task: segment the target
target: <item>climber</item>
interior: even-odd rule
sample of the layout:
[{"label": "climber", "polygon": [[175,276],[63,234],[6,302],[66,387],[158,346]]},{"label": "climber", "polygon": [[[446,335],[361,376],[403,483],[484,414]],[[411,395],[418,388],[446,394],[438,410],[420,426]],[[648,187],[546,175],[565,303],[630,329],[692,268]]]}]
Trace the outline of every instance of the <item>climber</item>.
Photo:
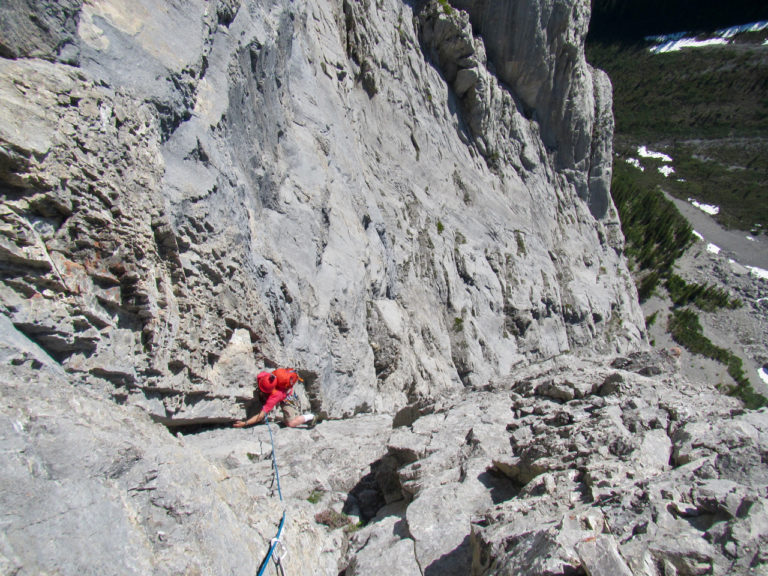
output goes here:
[{"label": "climber", "polygon": [[269,412],[277,405],[281,405],[284,424],[289,427],[295,427],[305,424],[312,424],[316,418],[312,413],[300,414],[299,400],[293,389],[294,385],[299,381],[303,381],[293,369],[279,368],[271,372],[261,372],[257,375],[258,395],[262,406],[260,412],[246,420],[238,420],[232,425],[238,429],[256,424],[264,420]]}]

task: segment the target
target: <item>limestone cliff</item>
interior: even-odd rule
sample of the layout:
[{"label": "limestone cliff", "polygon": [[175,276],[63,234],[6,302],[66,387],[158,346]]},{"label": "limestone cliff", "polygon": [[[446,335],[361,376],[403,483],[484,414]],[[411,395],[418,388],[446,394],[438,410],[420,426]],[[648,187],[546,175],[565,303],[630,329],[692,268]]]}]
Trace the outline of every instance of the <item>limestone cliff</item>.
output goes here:
[{"label": "limestone cliff", "polygon": [[[58,3],[19,0],[2,6],[0,177],[3,186],[2,301],[5,316],[71,373],[112,381],[115,397],[178,423],[241,415],[254,372],[265,364],[291,364],[304,371],[313,406],[335,417],[369,411],[388,412],[509,373],[517,366],[567,352],[629,350],[641,343],[644,325],[622,254],[623,241],[607,190],[611,168],[610,86],[605,76],[586,65],[582,49],[590,9],[586,0],[479,2],[328,1],[129,3],[110,0]],[[249,360],[231,362],[237,349]]]},{"label": "limestone cliff", "polygon": [[[749,412],[709,382],[692,382],[681,376],[675,354],[643,352],[644,322],[622,252],[624,244],[610,197],[612,115],[609,79],[585,62],[582,48],[590,11],[587,0],[416,1],[386,0],[192,0],[168,2],[109,0],[11,0],[0,5],[0,535],[0,574],[256,574],[285,511],[285,573],[336,575],[645,575],[762,573],[768,565],[768,411]],[[277,364],[295,365],[306,378],[303,392],[323,419],[314,429],[230,428],[229,421],[243,416],[258,370]]]}]

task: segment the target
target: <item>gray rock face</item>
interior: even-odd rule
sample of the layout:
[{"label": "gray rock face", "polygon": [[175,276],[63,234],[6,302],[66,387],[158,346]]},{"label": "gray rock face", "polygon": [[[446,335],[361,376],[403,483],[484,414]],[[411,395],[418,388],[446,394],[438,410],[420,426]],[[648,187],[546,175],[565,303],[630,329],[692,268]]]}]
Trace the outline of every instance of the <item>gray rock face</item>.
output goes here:
[{"label": "gray rock face", "polygon": [[[691,386],[666,369],[664,360],[651,363],[660,373],[652,379],[619,370],[613,372],[589,371],[593,391],[581,398],[553,402],[549,381],[575,380],[572,370],[545,374],[512,387],[524,396],[516,401],[516,421],[510,425],[513,457],[493,464],[516,482],[525,484],[519,496],[474,520],[475,572],[505,574],[566,573],[581,568],[592,574],[746,574],[765,569],[765,560],[758,551],[766,536],[764,527],[765,465],[757,464],[765,450],[763,431],[768,421],[768,412],[740,412],[734,403],[703,387]],[[744,523],[757,528],[741,543]],[[531,565],[525,565],[525,558],[536,559]]]},{"label": "gray rock face", "polygon": [[287,573],[306,571],[319,574],[576,574],[750,574],[765,571],[768,534],[767,483],[768,411],[743,412],[734,399],[721,396],[713,387],[681,379],[669,357],[649,355],[620,359],[612,364],[564,357],[524,368],[515,376],[391,416],[361,415],[343,420],[321,422],[313,430],[271,427],[280,489],[273,469],[271,432],[264,425],[248,429],[212,428],[193,435],[174,436],[136,407],[113,402],[111,382],[91,375],[69,373],[4,319],[0,324],[0,527],[0,565],[7,574],[119,572],[124,574],[233,573],[258,571],[285,510],[283,565]]},{"label": "gray rock face", "polygon": [[512,0],[501,2],[489,2],[485,0],[456,0],[451,4],[468,13],[473,28],[482,37],[488,56],[499,79],[509,86],[514,97],[520,101],[526,114],[537,119],[544,145],[554,153],[556,168],[567,176],[596,218],[604,218],[610,209],[609,197],[613,123],[611,86],[606,75],[588,65],[584,57],[584,45],[590,17],[590,3],[585,0],[541,1]]},{"label": "gray rock face", "polygon": [[[35,345],[7,345],[25,338],[3,321],[0,375],[0,445],[0,568],[8,575],[108,573],[147,575],[257,573],[276,534],[283,510],[287,509],[285,532],[292,567],[311,566],[317,574],[337,574],[343,532],[332,532],[314,520],[322,508],[341,508],[355,485],[384,450],[380,436],[390,429],[390,419],[384,416],[361,417],[354,421],[330,422],[313,431],[274,428],[284,503],[279,499],[271,462],[272,450],[267,428],[217,430],[191,437],[173,436],[138,408],[115,404],[106,394],[110,384],[93,377],[69,375]],[[306,501],[313,491],[324,494],[324,500],[313,505]],[[355,436],[354,447],[347,441]]]},{"label": "gray rock face", "polygon": [[[1,249],[3,314],[70,372],[109,379],[117,399],[142,406],[159,419],[190,423],[227,420],[242,413],[254,375],[262,367],[283,363],[303,370],[312,406],[333,416],[391,411],[511,372],[513,367],[572,350],[628,351],[642,343],[643,320],[621,252],[623,241],[606,190],[610,172],[611,116],[607,80],[584,64],[582,45],[588,11],[582,4],[496,3],[522,27],[514,46],[504,47],[497,28],[469,24],[494,19],[479,7],[466,5],[468,12],[397,2],[254,2],[194,2],[157,8],[156,3],[11,3],[1,9],[5,32],[0,73],[0,180],[3,186]],[[522,50],[524,37],[535,39],[529,52]],[[28,19],[29,7],[46,17]]]},{"label": "gray rock face", "polygon": [[[666,358],[632,357],[615,365],[578,356],[630,354],[643,344],[643,319],[622,254],[623,241],[608,193],[612,126],[608,80],[584,63],[585,2],[414,3],[351,1],[236,1],[51,3],[31,1],[3,4],[0,73],[0,570],[4,573],[228,574],[258,571],[284,510],[288,573],[361,574],[573,573],[608,574],[736,573],[765,566],[765,412],[747,413],[709,387],[679,379]],[[273,428],[283,500],[278,495],[268,428],[240,430],[223,426],[244,414],[258,370],[278,364],[298,367],[312,409],[329,417],[312,430]],[[505,38],[498,26],[513,23],[515,34]],[[198,434],[172,435],[171,431],[194,426]]]},{"label": "gray rock face", "polygon": [[[735,400],[724,398],[713,388],[681,379],[671,357],[645,354],[613,363],[623,368],[566,357],[522,371],[513,381],[497,382],[484,391],[475,391],[435,406],[408,427],[394,429],[388,444],[388,454],[381,462],[397,475],[406,511],[387,509],[352,539],[350,566],[356,566],[356,552],[370,558],[385,554],[385,546],[403,547],[402,540],[413,540],[413,552],[423,574],[646,574],[751,574],[766,569],[766,558],[759,551],[768,537],[765,512],[767,472],[765,466],[767,412],[742,412]],[[393,544],[393,514],[402,519]]]},{"label": "gray rock face", "polygon": [[83,0],[9,0],[0,5],[0,56],[7,58],[29,57],[60,61],[71,64],[78,64],[78,49],[77,32],[79,16]]}]

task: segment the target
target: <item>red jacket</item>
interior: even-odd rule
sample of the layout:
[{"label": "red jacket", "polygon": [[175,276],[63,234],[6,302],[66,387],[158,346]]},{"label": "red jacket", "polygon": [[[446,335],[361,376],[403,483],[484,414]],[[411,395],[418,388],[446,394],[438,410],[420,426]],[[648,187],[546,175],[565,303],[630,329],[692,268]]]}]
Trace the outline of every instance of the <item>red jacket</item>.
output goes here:
[{"label": "red jacket", "polygon": [[285,391],[275,388],[268,396],[263,406],[262,410],[267,414],[279,403],[286,399],[290,392]]},{"label": "red jacket", "polygon": [[[260,384],[262,399],[266,398],[262,409],[266,415],[279,403],[283,401],[292,394],[294,384],[300,379],[293,369],[278,368],[271,373],[275,377],[269,380],[269,373],[263,372],[259,374]],[[264,387],[262,389],[262,378],[263,380]],[[266,391],[271,389],[271,393]]]}]

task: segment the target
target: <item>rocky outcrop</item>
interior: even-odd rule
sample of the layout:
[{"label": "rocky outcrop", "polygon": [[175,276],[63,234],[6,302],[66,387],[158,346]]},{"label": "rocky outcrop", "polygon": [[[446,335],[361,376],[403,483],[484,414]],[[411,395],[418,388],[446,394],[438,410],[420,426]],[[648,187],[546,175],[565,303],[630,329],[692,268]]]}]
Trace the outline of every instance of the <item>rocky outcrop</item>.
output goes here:
[{"label": "rocky outcrop", "polygon": [[[210,427],[189,435],[173,435],[135,406],[117,404],[110,398],[111,382],[92,376],[68,373],[4,319],[0,322],[0,439],[4,448],[0,453],[0,566],[6,574],[118,572],[125,574],[151,574],[257,572],[286,513],[279,551],[286,573],[349,574],[591,574],[595,575],[752,574],[766,570],[768,411],[748,412],[710,386],[681,378],[673,356],[645,354],[593,362],[564,356],[435,403],[409,407],[395,416],[367,415],[320,423],[312,430],[259,426],[245,430]],[[279,476],[274,474],[272,437]]]},{"label": "rocky outcrop", "polygon": [[[382,416],[324,425],[323,431],[275,430],[284,502],[280,500],[271,466],[272,449],[266,427],[244,431],[230,428],[189,437],[173,436],[138,407],[117,404],[108,397],[109,381],[66,373],[45,352],[33,345],[2,316],[0,320],[0,365],[0,440],[4,448],[0,454],[0,573],[14,575],[55,573],[65,575],[101,572],[139,575],[193,573],[205,574],[256,573],[265,559],[285,507],[289,508],[284,531],[292,566],[311,566],[317,574],[336,574],[343,532],[332,532],[314,520],[318,507],[306,501],[315,489],[327,492],[327,508],[338,502],[339,513],[347,494],[383,449],[379,438],[389,427],[390,419]],[[358,430],[364,430],[353,450],[339,440],[351,437]],[[336,466],[326,467],[329,458]]]},{"label": "rocky outcrop", "polygon": [[[400,550],[398,564],[389,568],[399,574],[409,574],[409,565],[418,564],[423,574],[589,574],[593,575],[750,574],[764,570],[768,560],[761,551],[766,541],[766,435],[768,412],[744,412],[736,400],[723,398],[714,388],[680,379],[674,358],[662,354],[617,358],[611,365],[563,358],[522,371],[515,380],[495,382],[460,399],[433,406],[428,413],[391,434],[382,464],[398,481],[405,508],[383,507],[378,517],[350,539],[349,569],[353,574],[376,573],[369,570],[390,546]],[[386,492],[391,501],[396,493]]]},{"label": "rocky outcrop", "polygon": [[[590,574],[747,573],[766,562],[757,551],[766,535],[759,529],[746,535],[745,527],[762,525],[764,474],[752,464],[762,458],[766,413],[742,412],[735,402],[726,402],[714,391],[684,383],[656,362],[650,365],[641,362],[641,373],[661,371],[660,378],[637,377],[620,370],[590,374],[595,379],[580,388],[587,393],[562,402],[562,390],[578,390],[581,383],[569,373],[565,378],[545,376],[515,387],[528,397],[517,405],[519,419],[509,427],[514,457],[494,464],[518,482],[525,482],[523,502],[508,502],[474,520],[473,526],[476,545],[475,571],[481,573],[493,567],[499,573],[538,573],[549,569],[561,573],[581,567]],[[548,426],[549,438],[536,437],[541,426]],[[555,400],[546,410],[536,396]],[[734,507],[730,513],[720,514],[728,499]],[[525,566],[525,558],[537,558],[532,565]]]},{"label": "rocky outcrop", "polygon": [[[177,424],[227,420],[241,413],[250,396],[249,380],[265,365],[288,364],[302,369],[313,406],[335,417],[370,411],[388,412],[511,372],[513,367],[572,350],[627,351],[642,343],[643,320],[621,252],[623,241],[604,187],[610,172],[610,101],[606,83],[583,63],[582,38],[588,11],[579,2],[562,9],[533,1],[520,26],[534,26],[535,55],[500,47],[495,29],[471,26],[483,11],[473,6],[387,2],[193,2],[180,6],[138,1],[129,9],[117,2],[59,3],[29,0],[5,6],[0,81],[0,179],[2,186],[2,314],[70,372],[110,380],[117,399],[141,406],[160,419]],[[555,77],[542,83],[531,76],[543,61]],[[531,57],[528,72],[501,63]],[[522,3],[504,2],[506,9],[523,15]],[[46,15],[30,20],[29,10]]]}]

